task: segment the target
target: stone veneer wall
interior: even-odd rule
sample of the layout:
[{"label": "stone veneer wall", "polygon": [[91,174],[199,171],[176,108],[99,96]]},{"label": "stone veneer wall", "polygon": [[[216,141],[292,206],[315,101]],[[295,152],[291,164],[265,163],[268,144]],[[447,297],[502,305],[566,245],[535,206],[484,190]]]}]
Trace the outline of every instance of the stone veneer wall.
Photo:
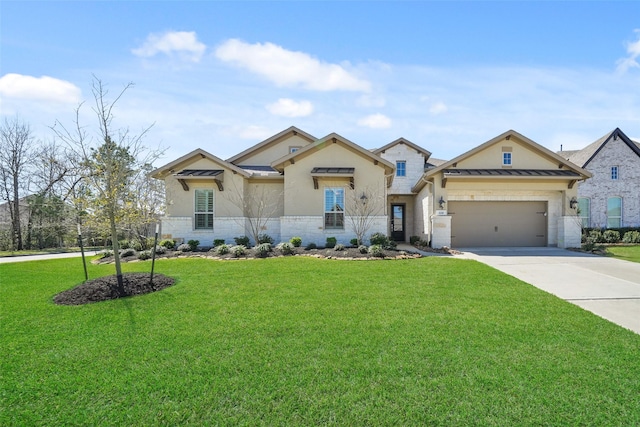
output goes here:
[{"label": "stone veneer wall", "polygon": [[[324,229],[323,216],[284,216],[280,218],[282,234],[282,241],[288,241],[293,237],[302,237],[304,246],[310,243],[314,243],[322,247],[326,242],[327,237],[335,237],[338,243],[346,245],[350,245],[350,240],[356,237],[354,232],[350,229],[347,218],[345,218],[345,229]],[[386,234],[387,226],[387,216],[378,216],[374,218],[372,226],[367,235],[367,239],[370,234],[377,232]]]},{"label": "stone veneer wall", "polygon": [[388,190],[388,195],[399,194],[411,194],[411,189],[421,177],[424,171],[424,166],[425,160],[423,155],[412,148],[404,144],[398,144],[386,150],[379,156],[395,165],[397,161],[406,161],[406,177],[401,177],[395,176],[392,185]]},{"label": "stone veneer wall", "polygon": [[[234,238],[244,235],[251,237],[249,231],[248,222],[246,218],[221,217],[215,217],[213,230],[197,230],[193,229],[193,217],[163,217],[161,223],[161,234],[162,238],[171,238],[183,242],[190,240],[199,240],[202,246],[211,246],[214,239],[224,239],[227,244],[234,244]],[[280,220],[278,218],[268,220],[266,228],[262,233],[270,235],[276,244],[280,241]]]}]

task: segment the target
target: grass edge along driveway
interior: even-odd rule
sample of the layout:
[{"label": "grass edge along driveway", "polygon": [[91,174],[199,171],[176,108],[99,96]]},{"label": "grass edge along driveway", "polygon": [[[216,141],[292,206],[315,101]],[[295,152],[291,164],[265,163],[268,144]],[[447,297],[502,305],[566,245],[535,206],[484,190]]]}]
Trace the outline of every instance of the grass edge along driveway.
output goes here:
[{"label": "grass edge along driveway", "polygon": [[[0,265],[0,330],[1,336],[0,425],[417,425],[640,425],[640,339],[637,335],[489,267],[473,261],[440,258],[394,261],[337,261],[298,258],[221,262],[197,259],[157,261],[155,271],[178,278],[176,286],[149,295],[76,307],[54,306],[52,296],[82,281],[82,268],[77,259]],[[113,266],[91,266],[90,277],[112,274]],[[126,271],[148,271],[150,263],[126,264]]]}]

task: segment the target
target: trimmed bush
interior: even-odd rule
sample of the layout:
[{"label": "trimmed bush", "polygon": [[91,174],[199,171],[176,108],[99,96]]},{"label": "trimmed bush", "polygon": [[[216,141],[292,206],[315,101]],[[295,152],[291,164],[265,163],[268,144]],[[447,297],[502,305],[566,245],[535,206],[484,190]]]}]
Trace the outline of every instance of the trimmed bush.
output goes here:
[{"label": "trimmed bush", "polygon": [[590,231],[588,236],[586,240],[587,240],[588,243],[590,241],[594,243],[605,243],[604,237],[602,231],[598,229],[595,229]]},{"label": "trimmed bush", "polygon": [[258,245],[254,248],[254,253],[255,251],[256,256],[263,257],[267,257],[268,253],[272,251],[272,247],[270,243],[265,242]]},{"label": "trimmed bush", "polygon": [[185,243],[181,244],[176,248],[177,251],[184,252],[189,252],[191,251],[191,247],[189,244]]},{"label": "trimmed bush", "polygon": [[317,249],[317,245],[314,243],[309,243],[305,248],[306,250]]},{"label": "trimmed bush", "polygon": [[258,240],[257,244],[261,244],[268,243],[271,245],[273,245],[274,241],[272,237],[267,234],[261,234],[259,235],[258,236]]},{"label": "trimmed bush", "polygon": [[215,251],[218,255],[222,255],[226,254],[230,252],[230,247],[227,245],[223,243],[215,247]]},{"label": "trimmed bush", "polygon": [[225,244],[225,239],[214,239],[213,244],[214,247],[217,247],[221,245]]},{"label": "trimmed bush", "polygon": [[335,237],[327,237],[325,247],[328,248],[333,248],[336,246],[337,240]]},{"label": "trimmed bush", "polygon": [[421,240],[419,236],[410,236],[410,244],[412,245],[416,245]]},{"label": "trimmed bush", "polygon": [[337,251],[344,251],[345,247],[343,244],[337,244],[334,246],[334,250]]},{"label": "trimmed bush", "polygon": [[382,245],[371,245],[368,249],[369,254],[375,257],[384,257],[384,253]]},{"label": "trimmed bush", "polygon": [[302,243],[302,239],[303,238],[295,236],[297,237],[293,237],[290,239],[290,243],[295,247],[300,247]]},{"label": "trimmed bush", "polygon": [[293,253],[294,249],[295,246],[290,242],[282,242],[276,246],[276,249],[280,251],[281,253],[285,255],[289,255]]},{"label": "trimmed bush", "polygon": [[175,246],[175,241],[171,239],[164,239],[160,241],[159,245],[164,247],[167,249],[173,249]]},{"label": "trimmed bush", "polygon": [[603,238],[606,243],[618,243],[620,240],[620,233],[616,230],[607,230],[603,232]]},{"label": "trimmed bush", "polygon": [[234,240],[237,246],[244,246],[245,248],[250,246],[250,239],[248,236],[244,235],[245,236],[234,237]]},{"label": "trimmed bush", "polygon": [[104,250],[98,253],[98,254],[100,257],[100,259],[107,258],[113,256],[113,254],[114,254],[112,250]]},{"label": "trimmed bush", "polygon": [[120,250],[120,256],[123,257],[134,256],[136,252],[135,251],[133,248],[127,248]]},{"label": "trimmed bush", "polygon": [[387,236],[381,233],[377,232],[373,233],[370,237],[370,244],[373,245],[377,245],[382,246],[386,244],[387,244],[388,240]]},{"label": "trimmed bush", "polygon": [[232,253],[236,258],[242,256],[246,254],[246,250],[247,250],[246,246],[242,245],[235,245],[230,248],[230,253]]},{"label": "trimmed bush", "polygon": [[134,249],[135,251],[139,251],[143,250],[143,246],[141,242],[137,240],[131,240],[128,247]]},{"label": "trimmed bush", "polygon": [[145,250],[138,253],[138,259],[143,260],[147,260],[152,258],[152,252],[148,250]]},{"label": "trimmed bush", "polygon": [[365,254],[368,253],[368,247],[365,245],[360,245],[358,248],[358,249],[361,254]]},{"label": "trimmed bush", "polygon": [[155,248],[155,253],[158,254],[164,254],[166,252],[166,248],[163,246],[157,245]]},{"label": "trimmed bush", "polygon": [[187,243],[192,251],[196,251],[200,243],[199,240],[189,240]]},{"label": "trimmed bush", "polygon": [[622,241],[624,243],[640,243],[640,232],[638,231],[627,231],[624,235]]},{"label": "trimmed bush", "polygon": [[355,247],[357,247],[359,244],[359,242],[357,238],[354,238],[350,240],[350,244]]},{"label": "trimmed bush", "polygon": [[120,250],[127,249],[129,249],[131,246],[131,242],[128,240],[121,240],[123,241],[118,241],[118,243]]}]

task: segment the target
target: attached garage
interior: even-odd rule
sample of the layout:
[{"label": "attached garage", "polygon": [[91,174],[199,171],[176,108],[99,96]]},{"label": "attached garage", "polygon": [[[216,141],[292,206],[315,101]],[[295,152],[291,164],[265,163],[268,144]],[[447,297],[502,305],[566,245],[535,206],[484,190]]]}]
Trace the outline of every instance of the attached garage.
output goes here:
[{"label": "attached garage", "polygon": [[451,247],[491,247],[504,246],[537,247],[547,246],[547,201],[451,201],[448,206],[451,219]]}]

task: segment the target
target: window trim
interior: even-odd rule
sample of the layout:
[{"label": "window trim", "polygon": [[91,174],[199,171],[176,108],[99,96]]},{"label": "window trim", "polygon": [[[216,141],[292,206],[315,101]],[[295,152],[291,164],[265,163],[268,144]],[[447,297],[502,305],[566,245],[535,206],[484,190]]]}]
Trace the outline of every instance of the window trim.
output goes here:
[{"label": "window trim", "polygon": [[[346,192],[345,187],[324,187],[323,196],[323,221],[324,229],[337,230],[344,230],[345,218],[345,205],[346,201],[345,198]],[[331,202],[334,207],[342,207],[342,211],[336,210],[327,210],[327,197],[328,191],[333,191],[334,196]],[[342,198],[342,206],[340,205],[340,201],[335,191],[341,192]],[[334,217],[331,224],[326,220],[330,217]],[[338,219],[341,215],[342,219],[340,222]]]},{"label": "window trim", "polygon": [[619,180],[619,167],[616,165],[611,167],[611,172],[610,174],[611,180]]},{"label": "window trim", "polygon": [[512,166],[513,160],[512,156],[512,152],[502,152],[502,166]]},{"label": "window trim", "polygon": [[[396,177],[406,177],[407,175],[406,164],[406,160],[397,160],[396,163]],[[402,171],[402,174],[399,173]],[[398,166],[402,165],[402,167]]]},{"label": "window trim", "polygon": [[[194,222],[193,226],[194,230],[213,230],[214,208],[215,204],[214,197],[214,192],[213,188],[201,188],[199,189],[194,189]],[[198,210],[198,193],[206,192],[205,202],[207,210],[202,211]],[[199,226],[198,218],[203,215],[204,221],[204,226]]]},{"label": "window trim", "polygon": [[[623,217],[623,198],[619,196],[615,196],[611,197],[607,197],[607,201],[606,213],[607,217],[607,228],[621,228],[623,223],[622,221]],[[614,216],[610,215],[611,208],[610,207],[610,201],[618,200],[619,204],[620,216]],[[615,226],[610,225],[612,219],[618,221],[618,225],[613,225]]]}]

